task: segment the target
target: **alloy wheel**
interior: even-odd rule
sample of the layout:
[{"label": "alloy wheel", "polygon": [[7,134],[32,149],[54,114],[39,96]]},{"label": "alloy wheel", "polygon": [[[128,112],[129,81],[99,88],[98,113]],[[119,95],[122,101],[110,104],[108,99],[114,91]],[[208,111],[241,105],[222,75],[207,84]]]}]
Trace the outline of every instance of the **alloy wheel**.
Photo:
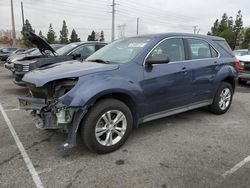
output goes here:
[{"label": "alloy wheel", "polygon": [[123,112],[122,112],[118,110],[110,110],[101,115],[101,116],[97,122],[96,124],[95,131],[95,136],[97,140],[101,145],[106,146],[110,146],[114,145],[120,141],[123,137],[126,131],[127,127],[127,121],[126,117]]}]

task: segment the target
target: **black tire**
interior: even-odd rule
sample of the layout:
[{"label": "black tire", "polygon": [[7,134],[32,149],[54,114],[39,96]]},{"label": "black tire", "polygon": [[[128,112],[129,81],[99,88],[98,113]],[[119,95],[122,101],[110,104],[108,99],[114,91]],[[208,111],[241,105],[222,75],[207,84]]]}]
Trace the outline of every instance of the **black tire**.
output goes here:
[{"label": "black tire", "polygon": [[[230,107],[232,102],[233,96],[233,92],[232,85],[230,83],[226,82],[222,82],[215,95],[212,105],[209,106],[210,111],[212,111],[214,113],[219,115],[222,114],[226,113]],[[231,97],[230,96],[230,100],[227,107],[224,109],[223,110],[220,106],[220,103],[222,91],[225,91],[225,89],[229,89]]]},{"label": "black tire", "polygon": [[247,81],[245,80],[240,79],[242,78],[238,78],[238,84],[241,85],[246,85],[247,83]]},{"label": "black tire", "polygon": [[[95,104],[90,110],[87,114],[83,121],[81,125],[81,133],[83,141],[87,148],[94,152],[102,154],[111,152],[116,150],[122,146],[128,138],[133,126],[133,119],[132,114],[130,110],[127,105],[120,101],[115,99],[103,99]],[[100,143],[96,137],[96,128],[98,121],[102,116],[102,115],[111,110],[117,110],[121,112],[122,112],[126,119],[127,125],[127,127],[125,131],[123,136],[116,144],[109,146],[105,146]],[[104,133],[106,136],[107,137],[107,133]],[[116,133],[110,133],[113,135]]]}]

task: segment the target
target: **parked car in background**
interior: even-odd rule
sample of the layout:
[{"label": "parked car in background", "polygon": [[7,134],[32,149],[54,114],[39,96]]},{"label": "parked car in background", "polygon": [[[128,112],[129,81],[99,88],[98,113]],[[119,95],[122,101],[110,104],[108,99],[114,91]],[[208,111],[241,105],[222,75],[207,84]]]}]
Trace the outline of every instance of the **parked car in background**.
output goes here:
[{"label": "parked car in background", "polygon": [[[9,57],[4,65],[5,68],[13,72],[14,74],[14,63],[17,61],[30,60],[36,58],[47,57],[51,55],[46,53],[42,52],[38,49],[36,48],[32,48],[20,54],[13,55]],[[52,44],[50,45],[55,51],[64,46],[63,44]]]},{"label": "parked car in background", "polygon": [[80,60],[82,61],[95,52],[106,45],[106,43],[98,42],[97,41],[93,42],[82,42],[70,43],[55,51],[53,49],[49,44],[39,37],[32,33],[31,32],[31,36],[34,44],[35,42],[39,49],[43,49],[45,52],[49,50],[50,51],[50,55],[46,57],[35,58],[30,60],[16,61],[14,64],[14,83],[20,86],[25,86],[25,84],[22,80],[23,76],[28,72],[32,70],[52,64],[66,61],[75,59]]},{"label": "parked car in background", "polygon": [[64,151],[76,145],[76,134],[79,127],[85,145],[91,150],[98,153],[105,153],[114,151],[123,145],[133,128],[138,126],[138,124],[190,110],[206,106],[216,114],[223,114],[227,112],[232,102],[237,74],[236,65],[236,58],[225,40],[219,37],[187,34],[170,33],[166,34],[157,34],[134,37],[118,40],[104,47],[86,59],[83,63],[79,61],[71,61],[52,65],[32,71],[24,76],[23,80],[29,89],[30,96],[19,97],[20,109],[31,110],[37,127],[43,129],[68,129],[68,137],[63,146]]},{"label": "parked car in background", "polygon": [[25,49],[15,48],[2,48],[0,52],[0,60],[2,61],[6,61],[9,56],[20,53],[25,51]]},{"label": "parked car in background", "polygon": [[245,55],[243,56],[239,56],[238,59],[239,60],[238,67],[239,72],[238,77],[238,83],[242,85],[246,84],[249,80],[250,82],[250,55]]},{"label": "parked car in background", "polygon": [[237,49],[239,50],[234,50],[233,52],[235,56],[237,59],[242,56],[250,54],[248,49]]}]

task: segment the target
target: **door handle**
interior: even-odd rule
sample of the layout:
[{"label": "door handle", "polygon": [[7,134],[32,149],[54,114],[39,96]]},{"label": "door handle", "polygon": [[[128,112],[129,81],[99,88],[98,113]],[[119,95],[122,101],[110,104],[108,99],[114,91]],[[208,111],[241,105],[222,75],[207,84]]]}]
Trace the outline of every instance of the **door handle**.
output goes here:
[{"label": "door handle", "polygon": [[182,67],[182,69],[184,72],[187,68],[186,67]]}]

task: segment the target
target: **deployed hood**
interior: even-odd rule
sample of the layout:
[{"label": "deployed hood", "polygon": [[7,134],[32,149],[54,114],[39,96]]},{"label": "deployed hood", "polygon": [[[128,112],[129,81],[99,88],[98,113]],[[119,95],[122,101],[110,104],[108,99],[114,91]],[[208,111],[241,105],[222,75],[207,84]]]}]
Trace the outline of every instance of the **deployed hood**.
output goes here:
[{"label": "deployed hood", "polygon": [[241,61],[248,62],[250,62],[250,55],[246,55],[242,56],[238,56],[238,58],[237,59]]},{"label": "deployed hood", "polygon": [[40,51],[43,55],[44,54],[46,50],[50,51],[54,54],[56,53],[54,49],[44,40],[35,34],[31,32],[27,33],[29,34],[25,34],[27,35],[30,42],[36,46],[37,46],[37,47]]},{"label": "deployed hood", "polygon": [[71,78],[83,76],[89,74],[105,71],[114,70],[116,69],[120,66],[118,65],[104,64],[100,63],[90,62],[69,61],[67,62],[57,63],[43,68],[37,69],[26,74],[22,80],[25,82],[35,85],[37,87],[41,87],[45,84],[51,81],[66,78]]}]

